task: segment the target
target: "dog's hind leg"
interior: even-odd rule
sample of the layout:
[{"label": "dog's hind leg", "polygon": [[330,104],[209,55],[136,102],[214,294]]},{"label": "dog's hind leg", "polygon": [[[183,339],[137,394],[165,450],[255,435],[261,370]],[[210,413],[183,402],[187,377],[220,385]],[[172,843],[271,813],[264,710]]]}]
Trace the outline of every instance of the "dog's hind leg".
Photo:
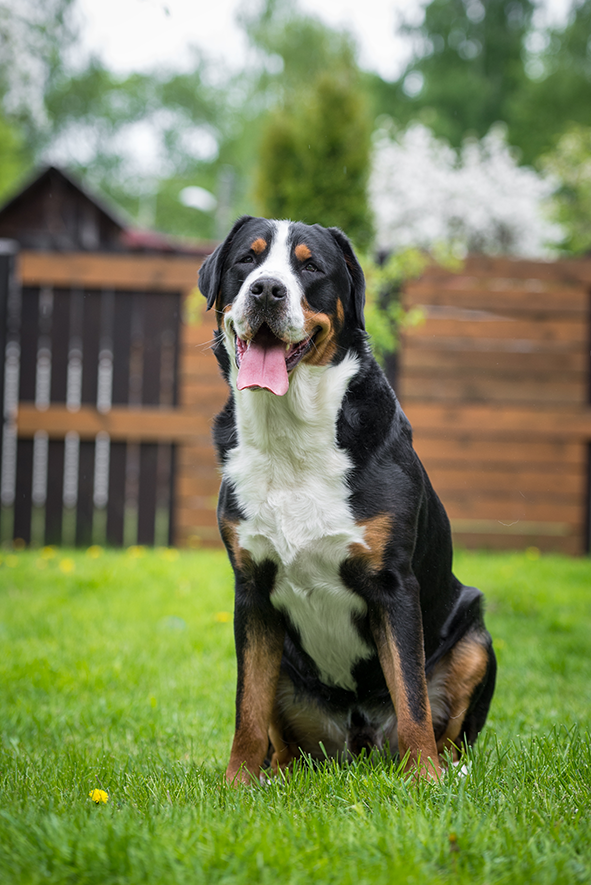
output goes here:
[{"label": "dog's hind leg", "polygon": [[458,753],[464,743],[469,745],[473,743],[484,724],[494,689],[496,662],[488,634],[472,633],[460,640],[435,668],[433,678],[442,684],[442,690],[449,715],[442,734],[438,737],[437,746],[439,753],[449,752],[455,762],[458,758]]}]

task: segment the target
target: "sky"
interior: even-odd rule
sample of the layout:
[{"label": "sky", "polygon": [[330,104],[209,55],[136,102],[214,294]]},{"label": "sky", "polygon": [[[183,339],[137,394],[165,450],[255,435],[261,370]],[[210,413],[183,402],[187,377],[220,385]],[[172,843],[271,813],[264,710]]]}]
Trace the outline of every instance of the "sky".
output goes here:
[{"label": "sky", "polygon": [[[148,69],[162,65],[178,68],[189,64],[191,44],[199,46],[213,59],[230,68],[238,69],[247,61],[248,53],[246,41],[236,20],[237,13],[247,0],[77,0],[77,11],[81,32],[80,51],[97,53],[111,69],[123,73]],[[379,72],[385,79],[394,79],[399,76],[409,58],[409,44],[396,32],[403,18],[418,19],[428,0],[299,0],[299,8],[317,15],[328,24],[345,26],[353,33],[359,46],[361,67]],[[570,0],[538,0],[542,6],[540,16],[553,23],[562,21],[570,5]]]}]

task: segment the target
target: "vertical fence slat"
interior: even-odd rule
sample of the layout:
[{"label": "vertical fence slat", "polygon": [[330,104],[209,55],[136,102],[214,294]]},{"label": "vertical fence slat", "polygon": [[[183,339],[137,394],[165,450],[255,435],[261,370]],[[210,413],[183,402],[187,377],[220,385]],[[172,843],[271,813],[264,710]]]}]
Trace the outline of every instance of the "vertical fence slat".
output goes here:
[{"label": "vertical fence slat", "polygon": [[19,401],[35,401],[35,395],[38,338],[39,292],[38,288],[23,288],[22,295],[20,342],[20,376]]},{"label": "vertical fence slat", "polygon": [[112,400],[113,404],[122,405],[127,404],[129,400],[129,371],[132,305],[133,299],[131,293],[121,292],[115,292],[113,336],[113,377]]},{"label": "vertical fence slat", "polygon": [[83,362],[81,403],[96,404],[97,396],[98,363],[99,357],[99,342],[101,327],[101,293],[96,291],[84,292],[84,301],[82,355]]},{"label": "vertical fence slat", "polygon": [[143,355],[142,405],[158,405],[160,401],[160,390],[162,339],[164,314],[163,303],[164,297],[159,293],[149,293],[144,296],[144,318]]},{"label": "vertical fence slat", "polygon": [[170,450],[169,498],[169,515],[168,542],[169,546],[174,545],[176,535],[175,514],[176,502],[175,498],[176,482],[177,452],[177,446],[171,443]]},{"label": "vertical fence slat", "polygon": [[92,534],[94,510],[93,493],[94,477],[95,441],[81,441],[80,445],[77,507],[76,518],[76,546],[89,546],[92,542]]},{"label": "vertical fence slat", "polygon": [[114,546],[122,546],[124,538],[124,521],[127,447],[125,442],[112,442],[110,446],[109,477],[109,486],[107,510],[106,539],[108,544]]},{"label": "vertical fence slat", "polygon": [[64,403],[66,399],[69,343],[70,331],[70,291],[61,289],[54,290],[51,335],[52,370],[51,375],[51,403]]},{"label": "vertical fence slat", "polygon": [[163,340],[165,344],[162,355],[161,376],[161,392],[160,401],[162,405],[173,406],[178,405],[178,370],[180,327],[180,295],[167,295],[163,305],[164,312],[163,323]]},{"label": "vertical fence slat", "polygon": [[63,493],[64,458],[65,444],[60,440],[50,440],[48,447],[48,464],[45,531],[45,544],[50,545],[60,545],[62,541]]},{"label": "vertical fence slat", "polygon": [[17,450],[16,481],[16,486],[14,508],[14,530],[13,535],[15,539],[22,539],[28,544],[31,538],[32,492],[33,450],[34,443],[32,439],[19,439]]},{"label": "vertical fence slat", "polygon": [[138,544],[153,545],[154,539],[156,504],[158,444],[145,443],[140,445],[140,466],[138,508]]},{"label": "vertical fence slat", "polygon": [[16,244],[1,239],[0,244],[0,458],[2,453],[4,420],[4,379],[7,321],[7,311],[10,282],[14,271],[14,256],[16,249]]}]

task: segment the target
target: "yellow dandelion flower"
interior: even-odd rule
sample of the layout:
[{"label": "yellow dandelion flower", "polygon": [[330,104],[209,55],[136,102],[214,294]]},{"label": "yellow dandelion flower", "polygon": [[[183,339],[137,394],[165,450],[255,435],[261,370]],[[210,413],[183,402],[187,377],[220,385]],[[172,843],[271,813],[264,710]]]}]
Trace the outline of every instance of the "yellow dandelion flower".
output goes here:
[{"label": "yellow dandelion flower", "polygon": [[107,792],[103,790],[99,789],[94,789],[89,792],[89,797],[97,804],[105,804],[108,802],[109,796]]},{"label": "yellow dandelion flower", "polygon": [[230,622],[232,618],[232,613],[225,611],[219,611],[214,616],[215,621],[222,623],[226,623]]},{"label": "yellow dandelion flower", "polygon": [[174,561],[178,559],[179,555],[179,551],[174,548],[164,547],[159,549],[159,553],[162,558],[168,561]]},{"label": "yellow dandelion flower", "polygon": [[42,548],[40,553],[41,557],[46,560],[54,558],[56,555],[56,549],[52,546],[46,546]]},{"label": "yellow dandelion flower", "polygon": [[75,563],[73,559],[69,558],[63,558],[59,563],[59,568],[64,574],[68,574],[72,573],[75,569]]},{"label": "yellow dandelion flower", "polygon": [[17,555],[11,554],[6,556],[5,561],[6,566],[10,568],[15,568],[18,564],[19,561]]},{"label": "yellow dandelion flower", "polygon": [[139,558],[144,556],[146,551],[144,546],[138,545],[134,545],[127,548],[127,554],[132,558]]},{"label": "yellow dandelion flower", "polygon": [[86,555],[91,558],[95,559],[101,556],[103,552],[103,548],[98,545],[92,545],[86,549]]}]

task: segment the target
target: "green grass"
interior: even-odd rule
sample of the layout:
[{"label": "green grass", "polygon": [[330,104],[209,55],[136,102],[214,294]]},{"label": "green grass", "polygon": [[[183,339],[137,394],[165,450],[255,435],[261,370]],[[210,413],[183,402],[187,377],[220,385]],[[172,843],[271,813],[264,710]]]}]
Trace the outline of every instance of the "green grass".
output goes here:
[{"label": "green grass", "polygon": [[[130,552],[98,555],[58,551],[52,559],[34,551],[1,554],[0,577],[0,882],[19,883],[311,883],[591,883],[591,561],[547,556],[458,554],[456,573],[487,592],[489,625],[499,657],[499,683],[486,729],[471,756],[469,774],[463,779],[453,770],[440,785],[405,783],[392,762],[365,760],[349,766],[299,767],[290,781],[238,792],[226,788],[222,780],[232,734],[235,671],[231,622],[232,580],[223,553]],[[87,794],[97,787],[109,792],[108,804],[96,806]]]}]

